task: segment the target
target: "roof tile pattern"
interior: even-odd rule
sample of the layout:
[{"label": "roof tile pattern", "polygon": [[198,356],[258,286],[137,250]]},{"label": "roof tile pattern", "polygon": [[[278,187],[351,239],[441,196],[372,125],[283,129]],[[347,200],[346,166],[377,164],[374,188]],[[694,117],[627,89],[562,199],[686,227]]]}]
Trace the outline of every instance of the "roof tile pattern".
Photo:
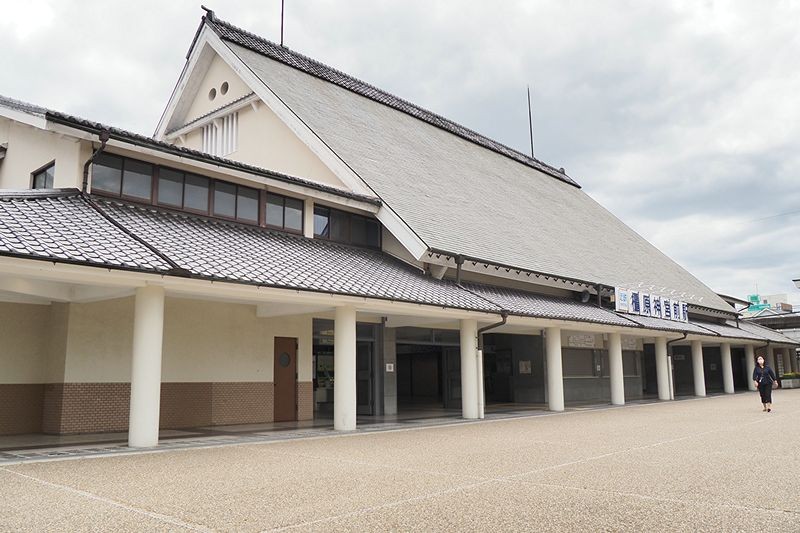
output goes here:
[{"label": "roof tile pattern", "polygon": [[620,326],[637,327],[637,325],[610,311],[592,304],[584,304],[573,300],[532,293],[522,290],[471,283],[461,284],[468,290],[495,303],[513,315],[547,318],[559,320],[581,321]]},{"label": "roof tile pattern", "polygon": [[380,252],[250,227],[148,208],[126,205],[111,201],[98,201],[100,208],[132,232],[143,237],[158,250],[194,276],[268,286],[393,300],[480,311],[498,312],[499,308],[486,300],[461,289],[453,282],[436,280],[409,266]]},{"label": "roof tile pattern", "polygon": [[704,322],[696,322],[694,323],[724,338],[754,340],[761,340],[764,338],[745,329],[737,328],[735,322],[726,322],[725,324]]},{"label": "roof tile pattern", "polygon": [[405,100],[338,70],[239,28],[227,22],[215,18],[207,22],[218,34],[223,39],[254,51],[360,95],[400,111],[458,136],[473,143],[477,144],[527,165],[542,171],[551,176],[575,186],[579,186],[575,181],[564,173],[538,160],[484,136],[472,130]]},{"label": "roof tile pattern", "polygon": [[775,330],[755,323],[747,320],[742,320],[738,323],[741,329],[753,334],[767,339],[773,342],[797,345],[797,341],[786,336],[780,332]]},{"label": "roof tile pattern", "polygon": [[0,194],[0,254],[58,260],[64,262],[79,262],[108,267],[163,272],[170,270],[169,264],[145,246],[113,225],[90,206],[86,200],[77,194],[64,194],[51,192],[47,197],[10,193]]}]

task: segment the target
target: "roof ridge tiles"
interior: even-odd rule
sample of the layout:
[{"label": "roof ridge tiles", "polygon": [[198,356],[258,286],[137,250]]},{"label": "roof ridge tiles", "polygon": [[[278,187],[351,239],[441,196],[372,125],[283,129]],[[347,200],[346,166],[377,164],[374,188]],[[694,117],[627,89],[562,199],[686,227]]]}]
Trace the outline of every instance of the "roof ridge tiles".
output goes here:
[{"label": "roof ridge tiles", "polygon": [[[528,166],[532,167],[580,189],[580,185],[563,171],[480,133],[474,130],[360,79],[287,47],[273,42],[265,38],[219,18],[215,14],[213,18],[203,17],[204,22],[215,31],[220,38],[234,43],[311,75],[382,104],[393,108],[464,139],[506,156]],[[243,36],[262,45],[262,49],[242,38],[235,40],[234,35],[224,34],[221,29]]]}]

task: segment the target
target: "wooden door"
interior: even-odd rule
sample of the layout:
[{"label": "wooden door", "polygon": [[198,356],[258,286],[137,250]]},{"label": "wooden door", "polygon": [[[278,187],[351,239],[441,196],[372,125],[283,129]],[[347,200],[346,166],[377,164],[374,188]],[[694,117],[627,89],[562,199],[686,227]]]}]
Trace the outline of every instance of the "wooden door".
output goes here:
[{"label": "wooden door", "polygon": [[278,422],[296,420],[297,406],[297,338],[275,337],[274,346],[274,421]]}]

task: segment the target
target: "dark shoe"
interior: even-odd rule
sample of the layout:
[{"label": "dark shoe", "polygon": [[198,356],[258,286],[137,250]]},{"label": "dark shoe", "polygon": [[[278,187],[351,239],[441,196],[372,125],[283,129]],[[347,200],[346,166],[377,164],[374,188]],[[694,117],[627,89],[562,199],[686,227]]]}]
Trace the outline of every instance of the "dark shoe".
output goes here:
[{"label": "dark shoe", "polygon": [[766,410],[768,411],[766,412],[771,412],[771,408]]}]

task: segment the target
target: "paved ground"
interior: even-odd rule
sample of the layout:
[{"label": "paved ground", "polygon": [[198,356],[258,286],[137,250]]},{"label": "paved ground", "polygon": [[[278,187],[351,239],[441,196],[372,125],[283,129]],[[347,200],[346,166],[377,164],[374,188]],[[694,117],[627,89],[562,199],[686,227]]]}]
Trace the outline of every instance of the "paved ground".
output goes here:
[{"label": "paved ground", "polygon": [[194,530],[249,531],[274,530],[497,530],[732,531],[800,531],[800,390],[776,391],[775,413],[761,413],[755,393],[687,401],[390,432],[97,458],[30,463],[0,467],[0,530],[102,531],[131,530],[165,531]]}]

